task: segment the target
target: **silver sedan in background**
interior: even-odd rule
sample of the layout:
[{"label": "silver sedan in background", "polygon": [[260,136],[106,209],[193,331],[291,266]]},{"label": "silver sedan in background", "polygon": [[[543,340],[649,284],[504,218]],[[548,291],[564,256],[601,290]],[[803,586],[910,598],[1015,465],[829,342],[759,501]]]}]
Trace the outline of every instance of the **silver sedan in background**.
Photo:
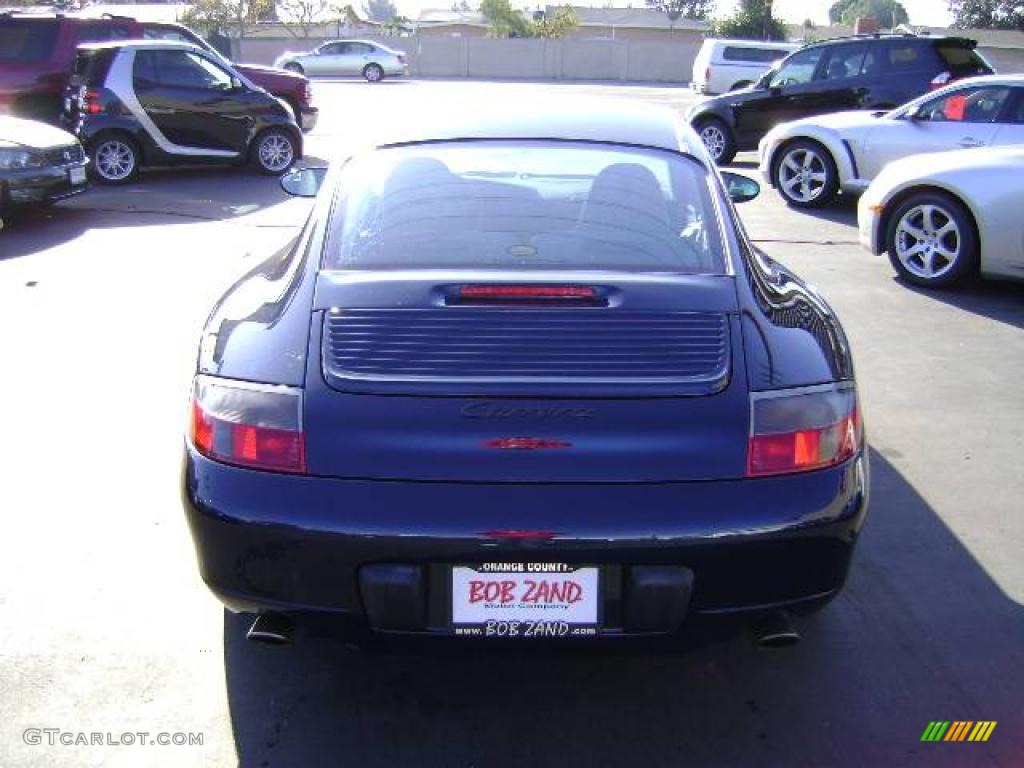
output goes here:
[{"label": "silver sedan in background", "polygon": [[902,279],[919,286],[941,288],[963,282],[976,275],[1024,279],[1024,146],[960,150],[938,154],[919,154],[889,163],[859,199],[858,216],[860,242],[874,254],[888,253],[891,263]]},{"label": "silver sedan in background", "polygon": [[387,77],[408,75],[408,67],[406,53],[392,49],[375,42],[359,40],[337,40],[328,42],[307,53],[286,53],[275,61],[275,66],[309,76],[323,75],[344,76],[361,76],[370,82],[377,82]]}]

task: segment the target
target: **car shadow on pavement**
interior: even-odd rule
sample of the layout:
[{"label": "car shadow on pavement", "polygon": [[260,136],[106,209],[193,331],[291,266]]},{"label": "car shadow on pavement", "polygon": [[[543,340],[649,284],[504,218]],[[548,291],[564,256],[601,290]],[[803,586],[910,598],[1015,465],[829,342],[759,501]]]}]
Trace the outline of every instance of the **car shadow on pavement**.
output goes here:
[{"label": "car shadow on pavement", "polygon": [[931,290],[918,287],[893,277],[905,288],[922,296],[939,301],[962,310],[1018,328],[1024,328],[1024,284],[1015,282],[991,280],[974,280],[961,287],[948,290]]},{"label": "car shadow on pavement", "polygon": [[[855,241],[857,237],[857,197],[853,195],[841,194],[832,203],[821,208],[811,208],[803,209],[788,207],[788,210],[800,215],[805,215],[817,219],[852,227],[852,236]],[[776,192],[768,188],[772,193]]]},{"label": "car shadow on pavement", "polygon": [[[760,650],[744,635],[682,655],[377,655],[348,650],[339,642],[303,637],[291,650],[253,646],[244,639],[247,619],[225,613],[224,656],[227,691],[238,758],[241,766],[620,766],[858,766],[866,764],[910,766],[1021,765],[1024,716],[1019,705],[1024,676],[1019,653],[1024,644],[1024,612],[999,587],[896,468],[901,456],[893,450],[891,460],[873,452],[872,508],[845,592],[819,615],[799,621],[804,643],[788,650]],[[995,720],[1000,724],[987,744],[921,744],[923,730],[934,719]]]},{"label": "car shadow on pavement", "polygon": [[[0,234],[0,259],[10,259],[37,253],[76,239],[88,230],[153,225],[170,222],[242,220],[255,226],[300,227],[305,217],[310,202],[297,200],[283,191],[277,179],[244,169],[204,168],[146,171],[133,183],[121,186],[94,185],[83,194],[48,208],[19,210],[7,220]],[[311,157],[304,160],[303,165],[328,165],[322,158]]]}]

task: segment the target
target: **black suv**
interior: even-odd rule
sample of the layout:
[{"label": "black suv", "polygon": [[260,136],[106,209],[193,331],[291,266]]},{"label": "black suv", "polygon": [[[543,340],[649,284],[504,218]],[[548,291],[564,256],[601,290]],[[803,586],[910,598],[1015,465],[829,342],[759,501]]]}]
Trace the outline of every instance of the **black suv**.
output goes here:
[{"label": "black suv", "polygon": [[99,182],[122,183],[132,179],[140,166],[209,163],[251,164],[264,173],[280,174],[302,156],[302,134],[289,107],[204,50],[186,43],[137,41],[79,46],[62,118],[65,127],[79,137],[89,155],[91,172]]},{"label": "black suv", "polygon": [[976,42],[965,38],[906,35],[871,35],[831,39],[806,46],[788,56],[774,69],[764,75],[754,86],[700,102],[689,111],[687,118],[700,135],[713,158],[720,164],[731,162],[737,151],[754,150],[763,136],[778,123],[830,112],[857,109],[891,109],[933,88],[941,87],[959,78],[993,73],[994,69],[975,51]]}]

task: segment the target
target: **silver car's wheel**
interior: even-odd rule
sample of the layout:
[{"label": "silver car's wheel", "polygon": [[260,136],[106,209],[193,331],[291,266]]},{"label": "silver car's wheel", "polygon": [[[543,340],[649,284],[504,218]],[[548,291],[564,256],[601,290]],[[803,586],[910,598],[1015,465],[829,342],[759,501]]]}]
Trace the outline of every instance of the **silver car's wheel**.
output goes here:
[{"label": "silver car's wheel", "polygon": [[378,64],[370,63],[363,70],[363,77],[369,82],[378,82],[382,80],[384,76],[383,68]]},{"label": "silver car's wheel", "polygon": [[817,143],[808,141],[797,141],[785,147],[775,165],[775,185],[786,201],[793,206],[810,208],[825,205],[835,197],[837,189],[836,169],[833,161],[827,150]]},{"label": "silver car's wheel", "polygon": [[304,72],[303,67],[299,64],[295,62],[289,62],[284,65],[285,70],[299,74],[303,74]]},{"label": "silver car's wheel", "polygon": [[891,262],[903,278],[918,285],[940,287],[953,284],[973,271],[978,256],[977,239],[971,219],[961,204],[950,196],[931,193],[911,195],[894,213],[890,221],[887,243]]},{"label": "silver car's wheel", "polygon": [[134,144],[125,138],[107,136],[101,138],[91,146],[90,151],[91,169],[94,175],[99,181],[112,184],[125,183],[134,177],[137,171],[138,161],[138,153]]},{"label": "silver car's wheel", "polygon": [[292,164],[296,157],[295,141],[287,132],[277,129],[267,130],[257,138],[253,153],[253,158],[259,170],[268,174],[278,175],[287,170]]}]

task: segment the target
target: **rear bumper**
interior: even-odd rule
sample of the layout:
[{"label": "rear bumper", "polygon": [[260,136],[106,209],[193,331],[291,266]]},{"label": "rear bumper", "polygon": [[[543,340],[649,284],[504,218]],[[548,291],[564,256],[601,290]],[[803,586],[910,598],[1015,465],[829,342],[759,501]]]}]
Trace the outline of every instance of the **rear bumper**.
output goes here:
[{"label": "rear bumper", "polygon": [[[603,635],[620,636],[673,633],[704,617],[753,614],[776,608],[814,608],[840,591],[867,508],[867,465],[863,454],[842,467],[799,476],[720,482],[584,485],[417,483],[349,480],[280,475],[225,466],[202,457],[188,447],[185,456],[182,497],[204,581],[231,610],[249,612],[273,611],[329,613],[375,629],[396,629],[422,635],[450,635],[448,581],[449,565],[488,562],[560,562],[601,567]],[[653,567],[688,573],[682,626],[630,625],[641,598],[630,586]],[[394,600],[407,606],[387,627],[366,618],[375,598],[372,573],[388,565],[409,587]],[[497,529],[555,530],[553,539],[496,539],[485,532]],[[677,615],[680,604],[671,595],[663,607],[665,615]]]},{"label": "rear bumper", "polygon": [[86,181],[72,185],[70,176],[72,168],[85,169],[86,163],[82,162],[72,165],[4,171],[0,179],[0,212],[6,211],[12,208],[49,204],[84,192],[88,187]]}]

